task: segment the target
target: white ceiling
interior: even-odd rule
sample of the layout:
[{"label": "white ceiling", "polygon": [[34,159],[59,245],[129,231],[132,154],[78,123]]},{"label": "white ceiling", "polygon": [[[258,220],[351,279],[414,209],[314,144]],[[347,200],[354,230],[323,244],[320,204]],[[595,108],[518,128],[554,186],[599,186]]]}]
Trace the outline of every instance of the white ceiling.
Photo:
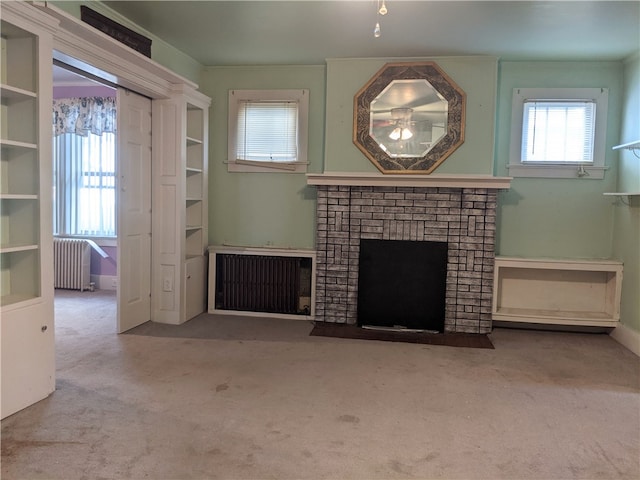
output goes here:
[{"label": "white ceiling", "polygon": [[640,1],[414,1],[386,0],[388,15],[379,18],[383,35],[374,39],[373,30],[376,20],[377,0],[289,1],[236,1],[104,1],[111,7],[204,65],[321,64],[328,58],[371,57],[413,57],[455,55],[492,55],[510,60],[621,60],[640,48]]}]

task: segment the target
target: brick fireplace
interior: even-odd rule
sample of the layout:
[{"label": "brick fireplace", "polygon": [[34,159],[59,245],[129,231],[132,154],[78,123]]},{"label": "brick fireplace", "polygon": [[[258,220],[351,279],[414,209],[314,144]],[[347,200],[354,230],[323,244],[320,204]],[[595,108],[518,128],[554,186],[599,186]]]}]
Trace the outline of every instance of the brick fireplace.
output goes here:
[{"label": "brick fireplace", "polygon": [[404,176],[369,174],[326,173],[308,175],[308,183],[317,187],[316,246],[317,251],[315,320],[319,321],[355,324],[357,320],[359,251],[361,239],[366,239],[446,242],[448,246],[444,332],[487,333],[491,331],[491,310],[495,253],[496,200],[498,190],[509,188],[510,178],[489,176],[443,175],[412,175]]}]

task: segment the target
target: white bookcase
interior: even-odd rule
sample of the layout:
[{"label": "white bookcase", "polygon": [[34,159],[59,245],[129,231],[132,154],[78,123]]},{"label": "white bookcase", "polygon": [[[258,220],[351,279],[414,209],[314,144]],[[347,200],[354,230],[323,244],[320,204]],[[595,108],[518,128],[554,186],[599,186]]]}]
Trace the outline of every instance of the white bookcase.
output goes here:
[{"label": "white bookcase", "polygon": [[55,389],[55,361],[53,297],[51,202],[52,34],[56,23],[22,2],[7,2],[2,5],[1,40],[0,93],[1,97],[0,130],[0,319],[2,345],[1,400],[3,418],[45,397]]},{"label": "white bookcase", "polygon": [[160,232],[161,240],[154,243],[152,272],[156,299],[152,308],[154,321],[175,324],[183,323],[206,310],[208,224],[208,123],[210,99],[199,92],[187,88],[169,99],[154,101],[152,120],[163,134],[154,136],[154,150],[158,165],[153,171],[154,193],[163,209],[153,211],[154,232]]},{"label": "white bookcase", "polygon": [[2,214],[0,245],[2,260],[1,303],[3,307],[40,297],[39,226],[40,200],[39,189],[38,109],[37,69],[37,36],[3,21],[2,26],[2,53],[1,88],[2,106],[0,122],[1,165],[0,170],[0,194]]},{"label": "white bookcase", "polygon": [[185,320],[192,318],[206,310],[206,293],[207,289],[206,260],[205,254],[207,249],[208,240],[207,195],[208,188],[207,179],[207,154],[204,150],[207,146],[208,100],[196,103],[187,102],[186,111],[186,156],[185,179],[186,187],[185,210],[185,285],[183,299],[185,306]]},{"label": "white bookcase", "polygon": [[620,304],[623,269],[622,263],[614,260],[566,260],[507,257],[496,257],[494,276],[494,285],[492,315],[494,321],[583,326],[615,327],[620,320]]}]

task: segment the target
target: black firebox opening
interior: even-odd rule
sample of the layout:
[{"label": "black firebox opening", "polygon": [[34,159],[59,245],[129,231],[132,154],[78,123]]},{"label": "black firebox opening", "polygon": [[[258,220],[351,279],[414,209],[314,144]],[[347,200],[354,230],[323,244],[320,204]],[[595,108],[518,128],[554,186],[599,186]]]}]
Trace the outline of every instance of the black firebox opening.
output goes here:
[{"label": "black firebox opening", "polygon": [[358,276],[358,326],[396,327],[444,332],[447,265],[447,254],[448,250],[446,242],[434,242],[362,239],[360,243],[359,271]]}]

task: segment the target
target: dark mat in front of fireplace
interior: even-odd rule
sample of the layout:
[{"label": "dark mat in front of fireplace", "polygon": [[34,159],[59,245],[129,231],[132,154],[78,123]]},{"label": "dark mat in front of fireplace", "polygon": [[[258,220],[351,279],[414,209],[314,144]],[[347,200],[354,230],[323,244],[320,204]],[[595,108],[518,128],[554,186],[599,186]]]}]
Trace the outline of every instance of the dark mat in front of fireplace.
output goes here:
[{"label": "dark mat in front of fireplace", "polygon": [[380,330],[363,328],[352,324],[342,324],[327,322],[316,322],[310,334],[312,336],[319,336],[352,339],[373,340],[438,345],[460,347],[494,349],[494,347],[488,336],[484,334],[409,332],[393,330]]}]

